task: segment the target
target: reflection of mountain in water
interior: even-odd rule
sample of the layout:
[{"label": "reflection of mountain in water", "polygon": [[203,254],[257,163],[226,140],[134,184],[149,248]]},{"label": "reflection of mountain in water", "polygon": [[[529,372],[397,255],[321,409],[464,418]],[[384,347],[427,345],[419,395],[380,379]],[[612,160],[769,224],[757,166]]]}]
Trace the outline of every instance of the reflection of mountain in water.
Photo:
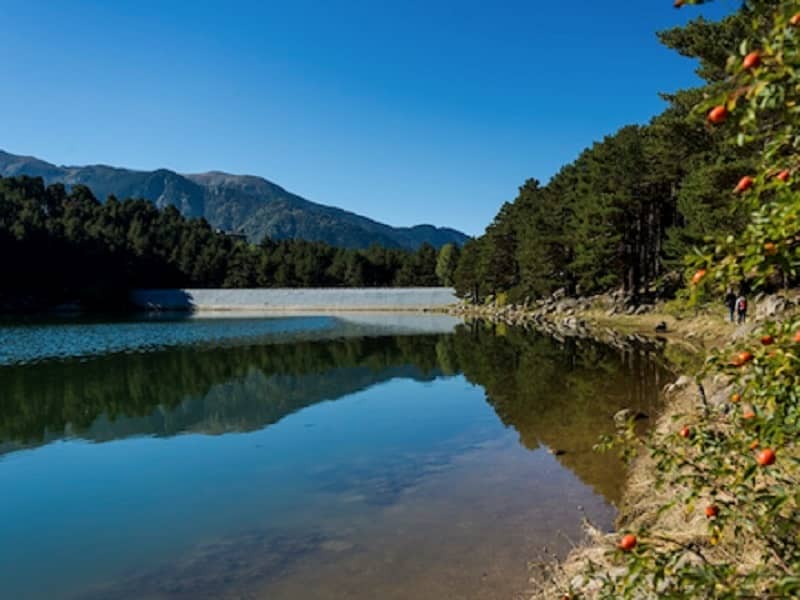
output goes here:
[{"label": "reflection of mountain in water", "polygon": [[136,435],[170,436],[187,431],[208,434],[254,431],[275,423],[285,416],[301,408],[327,400],[334,400],[395,378],[429,381],[440,375],[439,370],[425,374],[415,366],[397,366],[374,371],[366,367],[336,368],[319,375],[266,375],[260,371],[252,371],[243,377],[214,386],[204,395],[188,399],[171,409],[158,408],[148,416],[110,420],[102,415],[80,436],[96,441],[106,441]]},{"label": "reflection of mountain in water", "polygon": [[488,401],[504,424],[518,431],[521,444],[530,449],[543,445],[565,451],[558,460],[613,503],[618,497],[623,468],[616,457],[591,451],[600,434],[613,432],[612,414],[625,407],[652,415],[665,372],[645,352],[623,351],[591,341],[562,342],[521,330],[495,331],[488,326],[460,326],[454,334],[359,337],[220,347],[181,347],[148,353],[108,355],[88,360],[51,362],[0,368],[0,453],[72,435],[100,442],[138,435],[172,436],[187,431],[210,434],[261,429],[304,407],[345,396],[396,377],[424,381],[461,372],[471,382],[484,388]]},{"label": "reflection of mountain in water", "polygon": [[210,349],[187,347],[149,353],[107,356],[87,361],[53,362],[0,368],[0,440],[14,445],[57,439],[67,434],[102,441],[140,434],[166,436],[188,431],[211,433],[260,429],[301,408],[325,400],[336,399],[398,376],[427,381],[442,373],[435,360],[438,336],[375,337]]}]

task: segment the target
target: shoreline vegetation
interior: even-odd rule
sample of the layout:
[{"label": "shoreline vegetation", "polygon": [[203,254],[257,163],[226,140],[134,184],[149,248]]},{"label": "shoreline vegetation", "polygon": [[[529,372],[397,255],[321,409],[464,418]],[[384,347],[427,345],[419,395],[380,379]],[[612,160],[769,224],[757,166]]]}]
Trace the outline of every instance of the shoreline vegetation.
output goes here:
[{"label": "shoreline vegetation", "polygon": [[[728,322],[723,306],[675,313],[665,302],[648,305],[620,305],[621,292],[585,298],[567,298],[562,291],[527,306],[503,305],[493,301],[481,306],[462,303],[447,310],[448,314],[504,325],[541,331],[560,339],[576,337],[595,339],[617,346],[658,341],[664,345],[664,354],[675,374],[674,381],[664,386],[662,410],[655,418],[648,436],[652,448],[674,443],[676,423],[695,431],[709,417],[707,411],[722,408],[722,418],[737,388],[733,377],[704,372],[704,363],[714,352],[729,351],[739,340],[757,337],[771,322],[792,321],[800,312],[800,288],[776,294],[760,294],[753,303],[754,313],[749,322],[739,325]],[[584,521],[585,536],[564,559],[556,560],[543,555],[532,562],[532,600],[608,597],[601,593],[606,577],[623,578],[628,576],[627,568],[620,559],[619,540],[622,531],[645,530],[651,538],[675,540],[689,547],[708,548],[708,517],[696,512],[688,512],[680,501],[664,510],[662,504],[654,501],[654,494],[677,500],[686,492],[685,483],[673,480],[665,485],[659,478],[656,460],[644,448],[644,440],[633,441],[615,414],[620,435],[627,436],[628,447],[637,446],[635,454],[628,456],[630,462],[613,532],[605,532]],[[761,555],[766,549],[754,542],[745,554],[735,557],[743,569],[757,568]],[[704,556],[709,560],[726,556],[731,549],[723,536]],[[800,467],[793,467],[794,475],[800,477]],[[708,590],[708,597],[717,597],[713,590]]]},{"label": "shoreline vegetation", "polygon": [[[537,324],[557,336],[598,327],[645,328],[668,336],[672,329],[701,351],[696,362],[689,351],[673,354],[694,376],[671,390],[670,407],[651,435],[641,441],[627,422],[597,446],[618,451],[635,466],[627,494],[632,504],[621,512],[616,535],[595,537],[597,544],[556,570],[546,597],[621,599],[680,598],[800,598],[800,318],[796,288],[800,283],[800,71],[800,3],[796,0],[745,1],[727,17],[713,23],[700,17],[658,36],[669,48],[698,61],[703,87],[664,95],[669,107],[646,125],[626,127],[588,149],[544,186],[531,179],[513,202],[504,205],[483,235],[465,244],[454,278],[458,296],[479,307],[461,308],[463,314],[488,312],[508,323]],[[730,297],[740,312],[750,303],[756,318],[733,331],[719,314]],[[674,7],[684,10],[709,0],[675,0]],[[610,296],[606,306],[591,302],[599,293]]]}]

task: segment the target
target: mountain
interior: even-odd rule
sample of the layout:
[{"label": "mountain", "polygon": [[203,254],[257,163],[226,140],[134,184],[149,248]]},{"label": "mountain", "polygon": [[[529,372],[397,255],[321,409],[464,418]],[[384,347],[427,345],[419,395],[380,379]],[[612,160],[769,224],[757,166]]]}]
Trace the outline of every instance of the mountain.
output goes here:
[{"label": "mountain", "polygon": [[315,203],[296,195],[261,177],[214,172],[198,174],[180,174],[166,169],[139,171],[102,165],[78,166],[58,166],[36,158],[11,154],[0,150],[0,177],[24,175],[43,178],[46,184],[62,183],[68,186],[83,184],[90,188],[98,199],[105,200],[110,194],[120,198],[145,198],[160,207],[174,205],[187,217],[205,217],[211,225],[222,230],[243,233],[252,241],[259,242],[265,235],[275,239],[301,239],[326,242],[332,245],[347,248],[365,248],[374,243],[390,247],[415,249],[426,242],[438,248],[447,243],[463,244],[469,237],[457,230],[424,225],[409,227],[393,227],[338,208]]}]

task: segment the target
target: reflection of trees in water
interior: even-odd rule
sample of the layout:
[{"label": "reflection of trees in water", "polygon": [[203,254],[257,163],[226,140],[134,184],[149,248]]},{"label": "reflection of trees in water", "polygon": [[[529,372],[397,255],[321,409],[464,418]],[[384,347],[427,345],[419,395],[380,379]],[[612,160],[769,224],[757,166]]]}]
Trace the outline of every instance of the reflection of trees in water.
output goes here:
[{"label": "reflection of trees in water", "polygon": [[211,433],[260,429],[303,407],[344,396],[395,377],[429,380],[438,375],[462,373],[469,381],[485,388],[487,399],[503,423],[518,431],[521,443],[532,450],[542,444],[567,452],[558,459],[608,498],[616,499],[623,469],[614,456],[600,456],[590,450],[600,434],[612,431],[612,414],[624,407],[652,414],[664,373],[657,363],[638,350],[622,350],[584,340],[556,340],[516,329],[495,331],[488,325],[460,326],[454,334],[360,338],[209,349],[188,347],[150,353],[108,356],[86,361],[55,362],[0,368],[0,437],[4,442],[25,443],[61,437],[66,432],[96,440],[108,440],[140,434],[171,435],[188,430]]},{"label": "reflection of trees in water", "polygon": [[86,361],[53,362],[0,368],[0,440],[7,442],[28,442],[59,437],[66,431],[96,439],[109,439],[139,433],[169,435],[188,429],[211,432],[255,429],[269,424],[298,409],[323,400],[337,398],[394,377],[432,379],[437,368],[436,351],[437,335],[348,339],[212,349],[187,347],[152,353],[113,355]]},{"label": "reflection of trees in water", "polygon": [[623,466],[615,456],[598,454],[591,449],[601,434],[613,432],[613,414],[623,408],[630,408],[651,416],[657,408],[659,390],[665,379],[666,371],[642,349],[620,349],[587,340],[568,339],[563,342],[511,328],[502,335],[477,325],[452,338],[459,366],[467,378],[485,388],[487,399],[505,425],[516,428],[522,444],[532,449],[542,444],[565,452],[558,460],[611,501],[616,501],[620,495],[619,485],[624,475]]}]

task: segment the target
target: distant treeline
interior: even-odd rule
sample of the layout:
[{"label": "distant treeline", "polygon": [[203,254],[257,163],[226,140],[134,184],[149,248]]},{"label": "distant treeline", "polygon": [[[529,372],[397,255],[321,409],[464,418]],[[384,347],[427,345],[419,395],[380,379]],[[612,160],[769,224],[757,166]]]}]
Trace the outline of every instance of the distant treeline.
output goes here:
[{"label": "distant treeline", "polygon": [[706,86],[663,96],[669,107],[645,126],[627,126],[584,151],[575,161],[561,169],[546,186],[533,179],[523,184],[515,201],[505,204],[482,236],[465,244],[456,276],[458,294],[482,301],[491,294],[507,293],[511,301],[546,295],[563,286],[571,294],[587,294],[623,287],[632,295],[660,293],[667,296],[680,285],[684,257],[710,240],[740,235],[749,220],[749,209],[732,190],[743,174],[751,173],[756,163],[755,148],[727,143],[733,122],[712,129],[705,122],[705,115],[692,110],[706,94],[713,94],[726,78],[725,64],[729,54],[736,52],[749,16],[746,8],[717,23],[701,19],[659,34],[662,42],[682,55],[700,60],[698,72]]},{"label": "distant treeline", "polygon": [[0,301],[27,296],[43,304],[74,299],[109,306],[114,296],[123,302],[130,288],[217,287],[295,287],[434,286],[451,283],[460,249],[448,244],[439,251],[426,243],[415,252],[374,246],[364,250],[335,248],[324,243],[295,240],[273,241],[265,238],[258,246],[214,229],[203,219],[186,219],[173,205],[160,210],[150,201],[110,197],[101,204],[86,186],[77,185],[68,190],[60,183],[45,187],[41,178],[0,178]]}]

